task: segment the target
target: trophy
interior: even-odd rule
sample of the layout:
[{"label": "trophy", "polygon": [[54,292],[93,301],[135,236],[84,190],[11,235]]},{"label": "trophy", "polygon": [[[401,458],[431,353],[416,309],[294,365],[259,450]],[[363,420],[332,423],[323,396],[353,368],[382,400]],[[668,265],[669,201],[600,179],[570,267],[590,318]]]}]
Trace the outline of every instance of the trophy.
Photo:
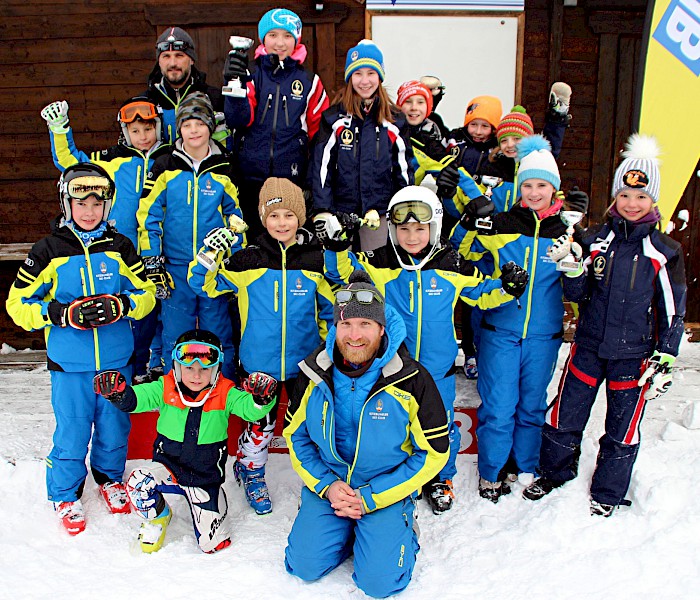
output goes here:
[{"label": "trophy", "polygon": [[[481,178],[481,184],[485,187],[484,196],[490,200],[493,194],[493,188],[497,186],[502,182],[501,178],[493,176],[483,175]],[[490,214],[476,219],[475,224],[477,230],[488,231],[492,229],[493,225]],[[493,205],[490,206],[489,211],[493,211]]]},{"label": "trophy", "polygon": [[[560,211],[560,217],[562,221],[567,227],[566,232],[569,238],[569,243],[574,243],[573,235],[575,225],[579,223],[584,217],[584,213],[579,211]],[[580,261],[574,256],[570,250],[566,256],[557,262],[556,270],[563,272],[568,272],[577,271],[581,265]]]},{"label": "trophy", "polygon": [[[222,94],[228,96],[240,98],[246,97],[246,89],[239,77],[228,82],[228,85],[222,88]],[[239,36],[230,36],[229,41],[233,52],[245,55],[248,49],[251,48],[254,42],[250,38]]]},{"label": "trophy", "polygon": [[[216,257],[221,250],[213,249],[211,248],[205,251],[203,250],[197,254],[197,261],[209,271],[215,271],[217,266]],[[229,216],[227,228],[236,234],[243,233],[248,229],[248,225],[241,218],[234,214]],[[235,245],[237,241],[237,237],[235,237],[231,245]]]}]

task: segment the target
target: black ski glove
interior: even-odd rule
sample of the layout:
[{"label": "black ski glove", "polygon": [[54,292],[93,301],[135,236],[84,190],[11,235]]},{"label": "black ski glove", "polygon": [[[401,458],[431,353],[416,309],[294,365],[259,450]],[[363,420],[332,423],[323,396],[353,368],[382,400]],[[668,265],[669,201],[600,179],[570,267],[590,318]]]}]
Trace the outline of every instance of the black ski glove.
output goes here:
[{"label": "black ski glove", "polygon": [[502,282],[502,288],[508,293],[517,299],[521,297],[525,291],[529,280],[529,275],[527,271],[512,261],[502,265],[500,278]]},{"label": "black ski glove", "polygon": [[454,161],[452,161],[440,171],[436,179],[437,189],[437,194],[440,199],[453,198],[456,193],[458,183],[460,178],[458,168]]},{"label": "black ski glove", "polygon": [[476,230],[476,219],[483,218],[490,216],[495,211],[495,205],[488,197],[481,195],[472,199],[467,203],[460,219],[460,223],[466,230],[471,231]]},{"label": "black ski glove", "polygon": [[248,74],[248,58],[246,54],[236,51],[231,51],[228,55],[224,68],[223,75],[226,82],[236,79],[244,79]]},{"label": "black ski glove", "polygon": [[587,193],[579,189],[578,186],[574,186],[566,197],[565,204],[568,210],[577,211],[587,214],[589,203],[589,197]]},{"label": "black ski glove", "polygon": [[275,394],[277,387],[277,380],[270,375],[262,372],[254,372],[249,374],[247,378],[241,383],[244,390],[252,395],[257,406],[265,406],[272,402],[275,398]]},{"label": "black ski glove", "polygon": [[95,393],[103,396],[112,403],[119,403],[122,399],[126,390],[127,384],[125,377],[119,371],[113,370],[109,370],[97,374],[93,379],[93,386]]}]

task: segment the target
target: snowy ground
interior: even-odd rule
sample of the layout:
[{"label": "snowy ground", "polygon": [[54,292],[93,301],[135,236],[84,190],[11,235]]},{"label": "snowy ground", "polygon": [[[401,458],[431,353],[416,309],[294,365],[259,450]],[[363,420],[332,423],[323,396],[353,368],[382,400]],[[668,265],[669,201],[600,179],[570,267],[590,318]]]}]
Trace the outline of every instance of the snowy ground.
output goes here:
[{"label": "snowy ground", "polygon": [[[700,430],[684,427],[683,410],[700,399],[700,344],[683,344],[673,388],[666,396],[648,406],[643,427],[643,442],[630,489],[632,507],[605,520],[588,515],[588,487],[604,416],[604,402],[598,401],[583,447],[580,478],[535,504],[522,499],[518,488],[496,506],[478,497],[474,457],[460,455],[456,483],[458,502],[452,511],[437,518],[421,502],[419,515],[421,549],[413,578],[401,599],[513,597],[572,599],[614,598],[655,599],[696,597],[700,574],[700,507],[694,483],[700,479]],[[0,515],[6,527],[0,537],[0,598],[92,599],[96,597],[172,599],[221,596],[229,598],[358,599],[366,597],[351,582],[352,563],[348,561],[320,582],[308,585],[286,574],[283,564],[284,547],[296,510],[300,484],[285,455],[272,455],[267,472],[275,512],[262,518],[253,514],[233,480],[225,484],[235,531],[232,547],[216,555],[204,555],[197,549],[184,500],[173,500],[174,515],[163,550],[153,555],[143,555],[133,546],[141,520],[137,515],[108,515],[90,478],[83,498],[88,522],[87,531],[73,539],[61,530],[45,495],[43,458],[50,449],[53,424],[47,371],[42,368],[31,371],[0,371],[3,402],[0,409]],[[473,383],[459,379],[460,399],[469,401],[475,394]],[[141,461],[129,461],[127,469],[135,468]],[[563,346],[559,365],[569,347]]]}]

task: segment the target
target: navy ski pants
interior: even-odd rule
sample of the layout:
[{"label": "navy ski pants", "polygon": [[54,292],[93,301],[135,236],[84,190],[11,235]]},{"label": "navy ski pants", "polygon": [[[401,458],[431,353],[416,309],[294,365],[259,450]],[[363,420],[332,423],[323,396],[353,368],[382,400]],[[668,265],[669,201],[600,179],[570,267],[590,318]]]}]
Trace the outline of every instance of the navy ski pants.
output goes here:
[{"label": "navy ski pants", "polygon": [[548,410],[542,436],[540,463],[540,475],[557,482],[569,481],[577,475],[577,459],[584,430],[590,415],[599,388],[606,379],[607,412],[605,422],[605,433],[600,439],[600,448],[591,487],[591,498],[597,502],[616,506],[622,504],[628,489],[640,442],[640,427],[645,406],[642,388],[637,385],[647,359],[608,360],[599,358],[595,351],[581,347],[573,343],[560,383],[558,395]]}]

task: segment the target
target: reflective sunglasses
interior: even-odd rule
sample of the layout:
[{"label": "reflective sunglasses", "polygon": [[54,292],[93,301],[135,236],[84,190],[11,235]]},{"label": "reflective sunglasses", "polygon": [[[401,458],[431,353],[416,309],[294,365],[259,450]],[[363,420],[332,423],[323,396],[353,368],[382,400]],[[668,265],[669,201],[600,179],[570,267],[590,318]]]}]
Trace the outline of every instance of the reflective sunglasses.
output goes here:
[{"label": "reflective sunglasses", "polygon": [[388,218],[390,222],[396,225],[400,225],[406,223],[411,217],[420,223],[427,223],[431,221],[433,217],[433,211],[431,207],[423,201],[411,200],[398,203],[392,207],[388,214]]},{"label": "reflective sunglasses", "polygon": [[440,92],[445,90],[446,88],[442,83],[440,79],[434,76],[424,76],[420,78],[420,82],[427,86],[431,90],[433,95],[438,95]]},{"label": "reflective sunglasses", "polygon": [[354,297],[360,304],[371,304],[376,299],[381,304],[385,303],[379,294],[371,290],[365,289],[342,289],[335,292],[335,297],[338,304],[348,304]]},{"label": "reflective sunglasses", "polygon": [[219,364],[223,358],[223,353],[215,346],[201,342],[184,342],[175,346],[172,353],[172,359],[185,366],[192,366],[195,362],[199,362],[200,366],[206,369],[211,368]]},{"label": "reflective sunglasses", "polygon": [[131,123],[138,118],[145,120],[151,120],[157,118],[158,114],[155,105],[149,102],[137,101],[124,105],[119,112],[119,120],[124,123]]},{"label": "reflective sunglasses", "polygon": [[167,40],[162,42],[157,43],[156,47],[159,52],[176,51],[180,51],[184,52],[189,49],[193,49],[192,45],[185,41],[176,40],[170,41]]},{"label": "reflective sunglasses", "polygon": [[81,200],[86,198],[92,195],[101,200],[106,201],[111,199],[113,194],[113,186],[111,181],[105,177],[93,175],[86,175],[77,177],[69,181],[66,185],[66,192],[71,198]]}]

